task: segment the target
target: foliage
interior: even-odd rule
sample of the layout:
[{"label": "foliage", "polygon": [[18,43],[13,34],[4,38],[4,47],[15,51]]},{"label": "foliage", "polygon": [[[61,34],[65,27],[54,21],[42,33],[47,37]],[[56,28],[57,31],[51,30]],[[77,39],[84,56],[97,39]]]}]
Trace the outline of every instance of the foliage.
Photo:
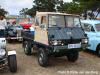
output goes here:
[{"label": "foliage", "polygon": [[[31,15],[29,16],[34,16],[36,12],[36,11],[40,11],[43,12],[41,11],[46,12],[51,12],[56,11],[55,7],[56,7],[57,2],[58,4],[58,0],[34,0],[33,2],[34,4],[32,8],[27,10],[28,11],[25,10],[24,12],[22,11],[23,9],[19,12],[21,13],[22,12],[24,14]],[[24,9],[25,9],[25,8],[24,7]]]},{"label": "foliage", "polygon": [[55,11],[55,8],[56,0],[34,0],[34,4],[36,4],[32,7],[36,7],[37,11]]},{"label": "foliage", "polygon": [[33,6],[30,10],[29,8],[26,12],[26,8],[23,13],[24,14],[28,14],[26,15],[34,16],[36,13],[36,11],[51,12],[56,11],[68,13],[73,14],[80,14],[86,10],[96,10],[99,6],[100,8],[100,0],[73,0],[73,2],[69,3],[63,2],[63,0],[34,0],[33,2]]},{"label": "foliage", "polygon": [[4,9],[0,7],[0,16],[3,15],[1,16],[5,16],[8,12]]},{"label": "foliage", "polygon": [[61,4],[58,8],[58,11],[63,12],[74,14],[81,14],[83,12],[87,10],[96,10],[99,6],[100,8],[100,0],[73,0],[73,2],[69,3],[63,3],[62,7]]},{"label": "foliage", "polygon": [[26,13],[28,10],[28,8],[24,8],[20,11],[20,15],[26,15]]},{"label": "foliage", "polygon": [[75,14],[81,14],[83,10],[83,9],[79,4],[75,3],[69,3],[69,7],[67,9],[66,13]]},{"label": "foliage", "polygon": [[[64,3],[62,7],[62,8],[57,7],[59,8],[57,9],[61,12],[62,12],[73,14],[80,14],[81,13],[83,8],[77,3],[73,2],[69,3]],[[60,10],[62,9],[62,11]]]},{"label": "foliage", "polygon": [[73,0],[73,1],[81,3],[80,4],[84,9],[85,10],[94,10],[98,8],[99,6],[100,8],[100,0]]},{"label": "foliage", "polygon": [[27,10],[29,11],[26,12],[26,14],[31,16],[34,17],[36,13],[37,9],[36,11],[35,7],[32,8]]}]

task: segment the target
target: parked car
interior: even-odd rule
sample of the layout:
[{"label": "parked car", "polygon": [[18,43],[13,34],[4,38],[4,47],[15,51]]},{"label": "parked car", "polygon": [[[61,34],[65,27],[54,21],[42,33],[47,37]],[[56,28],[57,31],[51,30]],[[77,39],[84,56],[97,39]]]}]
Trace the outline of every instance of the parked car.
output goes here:
[{"label": "parked car", "polygon": [[22,41],[22,33],[21,35],[23,28],[23,27],[19,25],[11,25],[7,27],[7,39],[10,43],[11,40],[15,40]]},{"label": "parked car", "polygon": [[6,44],[6,39],[5,35],[6,31],[5,30],[0,28],[0,69],[2,69],[6,66],[8,66],[11,72],[16,72],[17,70],[17,64],[16,55],[16,51],[12,50],[13,51],[7,51],[6,45],[7,43]]},{"label": "parked car", "polygon": [[24,29],[29,29],[32,25],[32,23],[23,23],[21,24],[20,24],[23,28]]},{"label": "parked car", "polygon": [[100,55],[100,21],[98,20],[81,20],[81,23],[82,27],[87,35],[89,40],[89,44],[90,46],[86,48],[88,49],[96,52],[99,57]]},{"label": "parked car", "polygon": [[[67,57],[69,61],[74,62],[78,59],[79,55],[79,51],[81,51],[81,50],[86,48],[88,43],[88,39],[81,27],[75,27],[76,22],[77,23],[80,23],[81,26],[81,24],[80,19],[78,15],[67,14],[63,13],[46,12],[37,12],[35,19],[35,25],[33,25],[33,29],[31,28],[30,27],[30,31],[27,31],[23,32],[23,45],[24,51],[26,55],[30,55],[32,54],[32,50],[33,48],[33,53],[35,49],[38,53],[38,61],[39,65],[45,67],[47,66],[49,62],[48,61],[52,55],[53,56],[58,57],[65,56]],[[34,30],[35,28],[35,32]]]}]

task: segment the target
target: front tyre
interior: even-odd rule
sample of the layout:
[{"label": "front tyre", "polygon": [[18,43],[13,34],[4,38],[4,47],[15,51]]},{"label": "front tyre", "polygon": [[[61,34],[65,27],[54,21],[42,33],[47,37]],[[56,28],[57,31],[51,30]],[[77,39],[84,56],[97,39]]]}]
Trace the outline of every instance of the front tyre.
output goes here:
[{"label": "front tyre", "polygon": [[100,44],[97,48],[96,53],[97,51],[97,56],[100,57]]},{"label": "front tyre", "polygon": [[46,51],[41,48],[40,47],[38,54],[38,62],[40,66],[44,67],[48,66],[48,56],[46,52]]},{"label": "front tyre", "polygon": [[11,72],[15,73],[17,70],[17,64],[16,55],[12,55],[8,56],[8,65]]},{"label": "front tyre", "polygon": [[25,41],[24,44],[23,48],[24,46],[24,51],[26,55],[31,55],[32,53],[31,43],[27,41]]},{"label": "front tyre", "polygon": [[77,60],[79,56],[79,52],[76,50],[70,50],[67,55],[68,61],[73,62],[77,61]]}]

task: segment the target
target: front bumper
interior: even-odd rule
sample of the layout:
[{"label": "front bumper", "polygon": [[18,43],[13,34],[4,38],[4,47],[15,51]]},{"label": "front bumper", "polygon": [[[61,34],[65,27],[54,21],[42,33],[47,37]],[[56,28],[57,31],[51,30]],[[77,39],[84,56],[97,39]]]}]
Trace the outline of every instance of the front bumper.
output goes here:
[{"label": "front bumper", "polygon": [[6,66],[8,65],[7,58],[6,57],[1,59],[0,60],[0,69],[2,69]]},{"label": "front bumper", "polygon": [[85,50],[88,46],[88,44],[81,44],[81,47],[77,48],[70,48],[69,50],[68,45],[64,46],[54,46],[52,47],[52,51],[50,52],[55,53],[61,52],[65,51],[63,52],[67,51],[72,50],[72,49],[80,51]]},{"label": "front bumper", "polygon": [[48,55],[59,56],[57,57],[61,56],[65,56],[67,53],[68,52],[72,50],[75,50],[79,52],[80,51],[85,50],[88,46],[88,44],[82,44],[80,48],[73,48],[69,49],[68,46],[69,45],[63,46],[54,46],[51,48],[50,49],[48,52]]},{"label": "front bumper", "polygon": [[19,40],[23,38],[21,37],[9,37],[6,39],[10,40],[8,39],[15,40]]}]

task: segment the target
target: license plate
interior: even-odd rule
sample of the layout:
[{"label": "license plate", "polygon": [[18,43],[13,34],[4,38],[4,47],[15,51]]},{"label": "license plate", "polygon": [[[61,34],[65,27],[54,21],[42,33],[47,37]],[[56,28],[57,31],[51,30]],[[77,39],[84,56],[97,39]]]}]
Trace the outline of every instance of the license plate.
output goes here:
[{"label": "license plate", "polygon": [[80,42],[79,44],[68,44],[68,49],[78,48],[82,47],[81,46]]}]

